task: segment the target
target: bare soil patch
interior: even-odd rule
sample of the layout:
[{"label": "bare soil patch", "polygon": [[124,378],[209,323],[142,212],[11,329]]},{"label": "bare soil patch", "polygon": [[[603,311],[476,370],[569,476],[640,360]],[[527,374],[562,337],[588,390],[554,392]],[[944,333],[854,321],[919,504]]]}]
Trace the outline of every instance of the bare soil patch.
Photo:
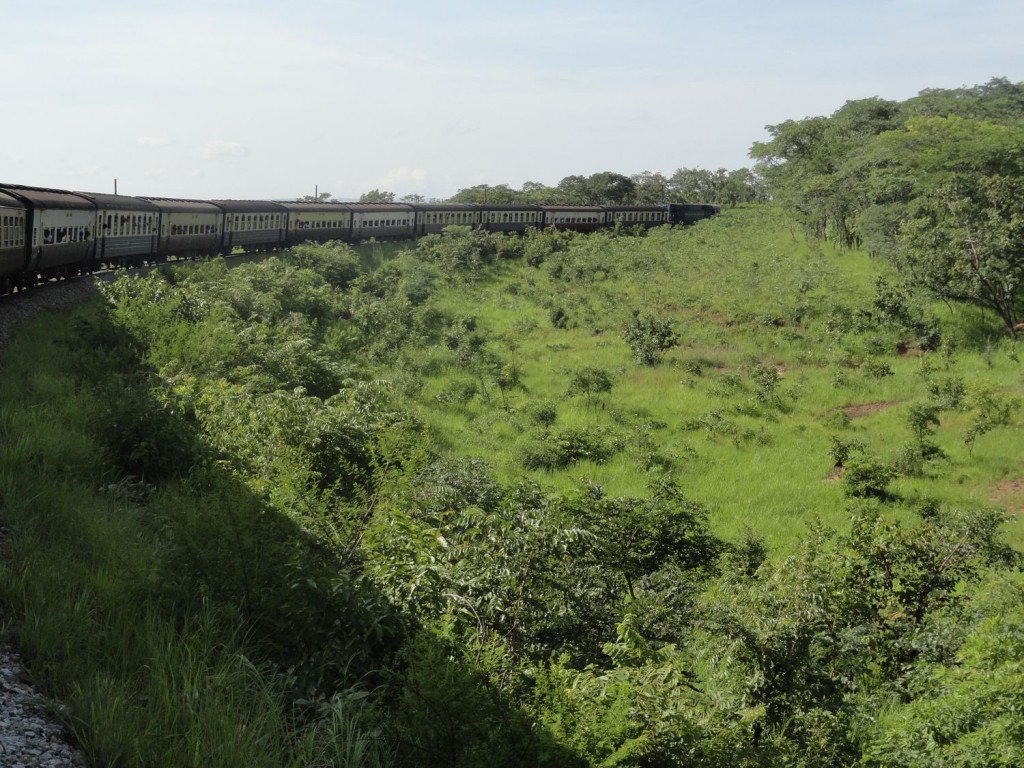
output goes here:
[{"label": "bare soil patch", "polygon": [[1006,480],[995,487],[989,496],[990,500],[1014,514],[1024,513],[1024,476],[1012,479]]},{"label": "bare soil patch", "polygon": [[858,418],[882,411],[899,404],[902,401],[896,400],[890,400],[888,401],[877,401],[856,405],[846,406],[839,409],[852,419]]}]

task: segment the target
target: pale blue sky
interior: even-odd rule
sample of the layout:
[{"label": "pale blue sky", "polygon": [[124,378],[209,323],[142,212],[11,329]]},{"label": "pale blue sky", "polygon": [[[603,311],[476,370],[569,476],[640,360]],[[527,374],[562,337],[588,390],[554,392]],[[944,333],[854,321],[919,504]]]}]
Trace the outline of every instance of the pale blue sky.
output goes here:
[{"label": "pale blue sky", "polygon": [[974,85],[998,76],[1024,81],[1024,4],[1018,0],[868,0],[864,2],[670,2],[661,0],[516,2],[304,0],[285,2],[244,1],[0,0],[0,71],[4,72],[0,112],[0,181],[110,192],[117,177],[121,193],[209,198],[286,198],[323,190],[348,199],[374,187],[441,198],[476,183],[555,183],[568,174],[747,166],[750,144],[765,137],[764,125],[836,111],[846,100],[874,96],[903,100],[923,89]]}]

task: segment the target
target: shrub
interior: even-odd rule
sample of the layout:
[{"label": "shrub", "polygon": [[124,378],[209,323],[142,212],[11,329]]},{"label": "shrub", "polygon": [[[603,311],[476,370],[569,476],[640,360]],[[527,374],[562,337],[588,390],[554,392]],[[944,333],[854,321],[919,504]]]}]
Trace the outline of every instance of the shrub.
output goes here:
[{"label": "shrub", "polygon": [[880,379],[885,377],[895,375],[892,367],[886,362],[874,359],[870,359],[861,364],[860,369],[868,379]]},{"label": "shrub", "polygon": [[671,320],[657,318],[649,314],[641,314],[639,310],[633,310],[631,319],[623,329],[622,336],[631,349],[635,361],[640,364],[653,366],[660,362],[666,352],[677,344],[679,339]]},{"label": "shrub", "polygon": [[554,435],[546,435],[539,438],[535,443],[525,450],[522,461],[523,466],[531,470],[541,469],[549,471],[565,468],[581,461],[588,460],[603,464],[622,448],[617,441],[613,440],[606,430],[582,428],[568,428]]},{"label": "shrub", "polygon": [[587,366],[573,371],[567,392],[568,396],[581,395],[585,398],[587,407],[592,407],[600,401],[600,396],[608,393],[612,390],[613,384],[612,378],[608,371],[599,367]]},{"label": "shrub", "polygon": [[885,498],[889,496],[887,486],[895,476],[896,472],[894,468],[870,456],[860,454],[849,457],[844,466],[843,483],[845,495],[858,498]]}]

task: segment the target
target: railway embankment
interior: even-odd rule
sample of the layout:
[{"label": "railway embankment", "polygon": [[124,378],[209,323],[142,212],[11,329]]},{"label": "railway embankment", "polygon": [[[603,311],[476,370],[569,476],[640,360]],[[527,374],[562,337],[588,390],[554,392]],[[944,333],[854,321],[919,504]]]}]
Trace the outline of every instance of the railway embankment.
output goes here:
[{"label": "railway embankment", "polygon": [[[38,693],[27,674],[18,650],[8,642],[0,642],[0,765],[30,768],[84,768],[87,764],[79,751],[68,743],[61,727],[51,713],[51,707],[60,705],[49,702]],[[85,300],[96,292],[92,280],[73,280],[54,284],[0,302],[0,366],[9,337],[22,323],[42,313],[63,309]],[[0,530],[0,535],[5,541],[10,533]],[[0,622],[6,624],[7,620],[0,612]]]}]

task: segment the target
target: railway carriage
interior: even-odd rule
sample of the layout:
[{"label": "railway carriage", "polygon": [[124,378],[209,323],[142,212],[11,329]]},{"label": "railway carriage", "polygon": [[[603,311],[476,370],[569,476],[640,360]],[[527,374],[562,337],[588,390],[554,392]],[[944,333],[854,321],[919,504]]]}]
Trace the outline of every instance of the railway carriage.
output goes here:
[{"label": "railway carriage", "polygon": [[157,232],[161,210],[155,205],[139,198],[121,195],[78,192],[81,196],[91,201],[95,207],[94,241],[91,259],[95,264],[116,267],[136,266],[153,259],[157,251]]},{"label": "railway carriage", "polygon": [[289,246],[307,241],[318,242],[325,242],[337,240],[346,241],[351,240],[352,220],[352,212],[348,205],[334,202],[277,202],[287,213],[286,241]]},{"label": "railway carriage", "polygon": [[29,246],[23,273],[30,283],[35,277],[50,278],[67,276],[89,270],[94,234],[95,205],[83,196],[67,191],[17,185],[1,185],[0,191],[17,199],[25,205],[28,220],[26,236]]},{"label": "railway carriage", "polygon": [[598,206],[559,206],[541,206],[544,214],[544,227],[550,226],[560,230],[565,229],[586,232],[593,231],[604,227],[606,218],[605,208]]},{"label": "railway carriage", "polygon": [[651,205],[649,206],[605,206],[606,216],[606,225],[610,227],[619,226],[627,228],[639,227],[648,228],[659,226],[670,222],[668,210],[662,205]]},{"label": "railway carriage", "polygon": [[227,255],[237,248],[247,252],[266,251],[285,247],[288,218],[288,210],[280,204],[262,201],[215,200],[213,202],[224,211],[221,253]]},{"label": "railway carriage", "polygon": [[342,241],[356,243],[369,239],[398,239],[442,232],[446,226],[457,225],[507,233],[547,227],[585,232],[613,226],[652,227],[664,224],[691,224],[720,213],[718,206],[702,204],[667,204],[659,206],[623,206],[437,203],[423,204],[202,200],[128,196],[68,191],[0,183],[0,294],[51,279],[92,271],[99,266],[131,266],[175,257],[188,258],[228,254],[235,250],[265,251],[306,242]]},{"label": "railway carriage", "polygon": [[8,293],[12,286],[12,277],[24,268],[27,256],[27,239],[28,219],[26,206],[23,202],[8,194],[0,192],[0,293]]},{"label": "railway carriage", "polygon": [[473,204],[458,203],[442,204],[435,204],[416,204],[414,213],[415,217],[415,235],[436,234],[442,232],[446,226],[460,226],[479,227],[481,223],[480,206]]},{"label": "railway carriage", "polygon": [[690,225],[707,218],[713,217],[721,212],[718,206],[707,204],[667,204],[663,206],[667,211],[671,222],[677,224]]},{"label": "railway carriage", "polygon": [[483,204],[482,209],[482,227],[488,231],[505,232],[523,232],[532,227],[539,229],[544,227],[544,211],[540,206],[527,204]]},{"label": "railway carriage", "polygon": [[414,236],[415,222],[415,210],[412,205],[404,204],[352,203],[348,205],[352,212],[352,242],[358,242],[369,238],[384,239],[406,238]]},{"label": "railway carriage", "polygon": [[149,197],[141,198],[159,207],[160,215],[157,255],[161,260],[173,255],[180,258],[194,258],[218,254],[221,248],[223,217],[223,210],[212,202],[205,201]]}]

